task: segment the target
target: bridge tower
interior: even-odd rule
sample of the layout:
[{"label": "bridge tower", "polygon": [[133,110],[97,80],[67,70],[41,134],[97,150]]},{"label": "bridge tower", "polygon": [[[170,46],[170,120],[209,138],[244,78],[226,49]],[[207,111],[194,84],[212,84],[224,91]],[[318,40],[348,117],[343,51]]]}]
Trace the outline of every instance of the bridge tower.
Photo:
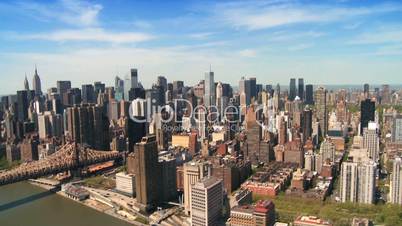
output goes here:
[{"label": "bridge tower", "polygon": [[70,175],[74,178],[81,178],[82,175],[81,174],[82,171],[80,159],[80,154],[81,146],[79,146],[75,141],[74,144],[73,159],[75,167],[74,168],[70,170]]}]

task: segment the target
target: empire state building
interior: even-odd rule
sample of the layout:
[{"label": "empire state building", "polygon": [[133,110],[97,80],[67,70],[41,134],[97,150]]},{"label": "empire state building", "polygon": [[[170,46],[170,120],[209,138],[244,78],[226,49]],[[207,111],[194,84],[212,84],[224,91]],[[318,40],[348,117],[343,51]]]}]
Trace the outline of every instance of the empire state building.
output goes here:
[{"label": "empire state building", "polygon": [[38,76],[36,65],[35,68],[35,73],[33,79],[33,90],[35,91],[35,95],[38,96],[42,95],[41,86],[41,81],[39,75]]}]

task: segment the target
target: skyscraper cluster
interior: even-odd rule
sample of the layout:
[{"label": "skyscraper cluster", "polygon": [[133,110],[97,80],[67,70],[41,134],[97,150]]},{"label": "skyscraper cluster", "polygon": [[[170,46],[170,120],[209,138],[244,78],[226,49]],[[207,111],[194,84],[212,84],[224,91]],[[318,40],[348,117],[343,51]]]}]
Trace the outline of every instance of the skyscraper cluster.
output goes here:
[{"label": "skyscraper cluster", "polygon": [[[137,68],[130,69],[125,76],[115,75],[114,86],[107,86],[102,80],[73,87],[71,81],[61,80],[43,93],[38,72],[35,67],[32,86],[24,78],[22,90],[18,90],[16,94],[1,98],[1,140],[5,145],[6,159],[11,163],[17,161],[29,162],[51,155],[60,146],[67,143],[74,143],[97,150],[118,151],[124,156],[123,161],[113,164],[127,164],[127,170],[116,175],[117,190],[135,198],[135,207],[147,215],[172,202],[184,207],[179,217],[187,218],[191,225],[216,225],[225,221],[234,225],[273,225],[276,219],[274,201],[262,199],[252,204],[246,194],[274,198],[283,191],[284,195],[324,201],[332,193],[338,201],[372,204],[378,200],[377,177],[385,177],[380,167],[384,159],[391,162],[389,202],[400,203],[402,192],[400,162],[401,124],[400,115],[392,107],[382,111],[375,106],[393,102],[396,96],[389,86],[371,87],[367,84],[358,89],[334,89],[305,83],[303,78],[291,78],[288,89],[259,81],[256,77],[241,77],[237,91],[229,84],[219,80],[219,76],[211,70],[205,73],[198,83],[191,86],[181,80],[169,81],[165,76],[158,76],[151,87],[142,87]],[[340,181],[338,193],[332,191],[336,178]],[[227,199],[228,195],[233,195],[236,204]],[[306,220],[302,217],[296,223]]]}]

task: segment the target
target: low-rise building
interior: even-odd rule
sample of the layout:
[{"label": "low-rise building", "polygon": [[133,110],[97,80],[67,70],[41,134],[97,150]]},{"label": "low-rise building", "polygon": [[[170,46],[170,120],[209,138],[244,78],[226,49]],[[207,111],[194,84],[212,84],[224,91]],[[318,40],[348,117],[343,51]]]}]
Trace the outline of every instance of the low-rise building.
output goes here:
[{"label": "low-rise building", "polygon": [[201,179],[196,183],[192,186],[191,193],[191,226],[212,226],[216,225],[221,216],[223,204],[223,185],[222,180],[218,179],[214,177],[206,177]]},{"label": "low-rise building", "polygon": [[371,221],[369,219],[365,218],[353,218],[351,226],[371,226],[373,225]]},{"label": "low-rise building", "polygon": [[62,186],[61,190],[70,198],[74,199],[75,200],[82,201],[86,199],[90,196],[88,191],[79,186],[71,184],[65,184],[67,185],[62,185]]},{"label": "low-rise building", "polygon": [[129,196],[134,197],[135,193],[135,177],[133,174],[129,174],[122,172],[116,174],[116,191],[119,191],[117,192],[122,193]]},{"label": "low-rise building", "polygon": [[271,226],[275,224],[275,207],[273,201],[263,200],[259,200],[255,205],[251,205],[237,206],[233,207],[231,210],[230,220],[228,221],[231,226]]},{"label": "low-rise building", "polygon": [[265,196],[274,197],[280,192],[281,188],[280,184],[276,183],[262,183],[250,181],[246,181],[246,182],[242,184],[242,188],[250,190],[253,194],[257,195],[261,195]]},{"label": "low-rise building", "polygon": [[321,219],[315,216],[298,216],[293,223],[294,226],[332,226],[333,224],[328,221]]}]

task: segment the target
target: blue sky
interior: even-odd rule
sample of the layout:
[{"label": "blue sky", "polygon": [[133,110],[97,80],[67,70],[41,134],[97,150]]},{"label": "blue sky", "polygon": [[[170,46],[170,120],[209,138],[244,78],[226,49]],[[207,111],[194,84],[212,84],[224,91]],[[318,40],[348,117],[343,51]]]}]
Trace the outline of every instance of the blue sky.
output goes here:
[{"label": "blue sky", "polygon": [[57,80],[71,80],[74,86],[101,80],[111,86],[115,75],[125,76],[131,67],[138,67],[140,79],[145,86],[150,86],[160,74],[171,80],[183,80],[188,84],[194,84],[203,78],[203,73],[212,65],[216,80],[237,84],[241,76],[256,76],[259,83],[267,84],[274,83],[288,84],[290,77],[305,77],[306,83],[321,84],[358,84],[367,82],[373,84],[402,84],[402,3],[398,1],[308,1],[286,0],[252,1],[133,1],[126,0],[102,1],[61,0],[57,1],[16,1],[0,1],[0,42],[1,94],[13,93],[22,88],[25,72],[31,82],[35,63],[37,65],[44,89],[55,85]]}]

